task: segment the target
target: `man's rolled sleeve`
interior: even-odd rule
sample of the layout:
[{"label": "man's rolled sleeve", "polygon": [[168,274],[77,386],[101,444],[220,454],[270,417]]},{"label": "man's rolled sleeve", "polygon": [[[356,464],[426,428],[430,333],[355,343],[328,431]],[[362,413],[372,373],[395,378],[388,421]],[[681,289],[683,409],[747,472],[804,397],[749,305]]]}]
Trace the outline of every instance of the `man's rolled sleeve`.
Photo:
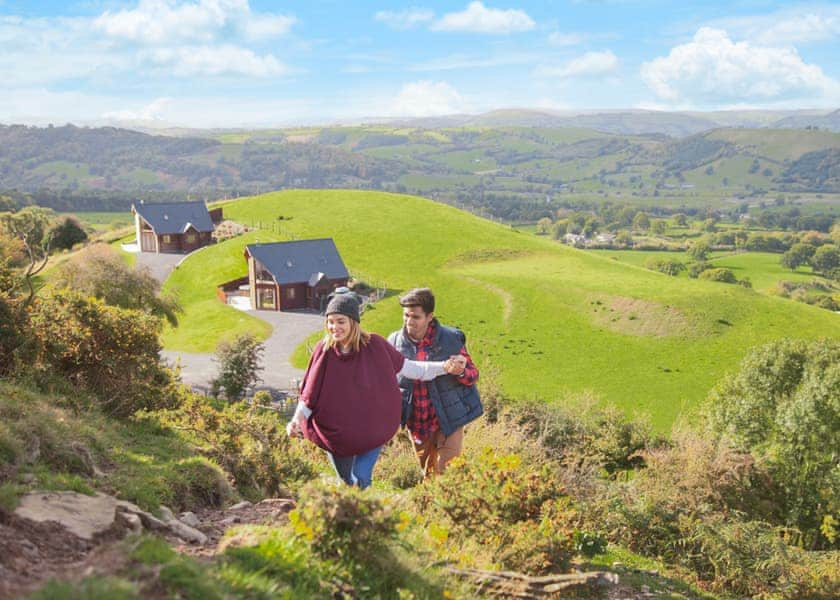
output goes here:
[{"label": "man's rolled sleeve", "polygon": [[464,372],[459,376],[455,377],[460,384],[467,386],[471,386],[475,384],[479,377],[479,372],[466,349],[463,345],[459,352],[460,355],[465,357],[467,362]]}]

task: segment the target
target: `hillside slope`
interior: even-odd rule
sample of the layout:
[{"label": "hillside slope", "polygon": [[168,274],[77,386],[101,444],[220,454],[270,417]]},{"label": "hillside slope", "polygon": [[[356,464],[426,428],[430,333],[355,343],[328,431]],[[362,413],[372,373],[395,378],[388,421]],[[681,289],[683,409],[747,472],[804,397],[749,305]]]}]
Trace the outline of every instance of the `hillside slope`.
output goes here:
[{"label": "hillside slope", "polygon": [[[353,276],[389,288],[390,295],[363,316],[364,327],[385,334],[401,325],[397,294],[413,286],[430,286],[436,291],[440,319],[467,331],[470,351],[485,372],[495,371],[506,393],[516,397],[536,396],[558,401],[587,390],[629,412],[647,413],[661,430],[669,427],[681,414],[695,406],[724,373],[732,369],[749,347],[784,336],[807,338],[840,336],[840,320],[832,313],[726,284],[673,278],[535,238],[443,205],[416,197],[360,191],[287,191],[258,196],[224,204],[227,217],[271,229],[283,215],[282,234],[264,232],[267,239],[332,237]],[[221,283],[208,274],[191,273],[193,257],[183,263],[179,279],[185,287],[186,323],[201,313],[200,293],[188,286],[209,287]],[[241,238],[203,251],[200,265],[212,264],[214,255],[235,256],[228,244],[244,245]],[[189,332],[181,330],[177,336],[185,340]],[[205,340],[211,348],[215,341],[211,336]]]}]

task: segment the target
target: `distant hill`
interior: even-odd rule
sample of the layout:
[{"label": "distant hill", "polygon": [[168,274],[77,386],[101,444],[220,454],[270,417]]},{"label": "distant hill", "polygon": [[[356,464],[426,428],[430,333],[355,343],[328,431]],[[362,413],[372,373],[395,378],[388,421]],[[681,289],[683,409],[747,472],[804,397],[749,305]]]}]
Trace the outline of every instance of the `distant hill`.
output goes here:
[{"label": "distant hill", "polygon": [[828,114],[820,115],[795,115],[786,117],[776,122],[774,126],[780,128],[794,128],[798,129],[813,128],[836,132],[840,132],[840,108]]},{"label": "distant hill", "polygon": [[794,111],[761,111],[673,112],[641,110],[590,111],[582,112],[529,109],[502,109],[476,115],[456,115],[415,119],[385,120],[391,124],[400,124],[411,127],[435,128],[448,127],[514,127],[587,128],[609,133],[627,135],[652,134],[656,133],[676,137],[688,136],[720,128],[756,128],[767,127],[804,129],[807,125],[831,131],[840,131],[840,112],[806,110]]},{"label": "distant hill", "polygon": [[782,113],[731,112],[700,115],[643,111],[567,115],[549,112],[509,110],[471,116],[391,124],[258,130],[216,130],[188,136],[151,135],[118,128],[0,126],[0,193],[32,196],[29,200],[63,210],[123,210],[139,197],[147,201],[235,197],[284,188],[359,188],[412,193],[455,204],[507,221],[533,221],[551,214],[559,206],[576,207],[609,199],[643,206],[686,209],[722,204],[733,198],[761,197],[779,193],[837,193],[836,178],[808,171],[818,164],[821,171],[836,169],[837,153],[828,153],[816,163],[811,156],[806,166],[795,164],[809,153],[840,148],[840,133],[817,129],[719,127],[708,131],[714,117],[727,121],[776,122]]}]

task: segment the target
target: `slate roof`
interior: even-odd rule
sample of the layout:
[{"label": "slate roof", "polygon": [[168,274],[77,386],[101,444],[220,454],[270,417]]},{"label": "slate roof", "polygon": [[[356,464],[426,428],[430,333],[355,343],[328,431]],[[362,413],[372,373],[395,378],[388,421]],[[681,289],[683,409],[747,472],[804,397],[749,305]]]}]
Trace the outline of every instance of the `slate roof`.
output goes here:
[{"label": "slate roof", "polygon": [[339,254],[334,242],[331,238],[246,245],[247,252],[263,265],[274,277],[278,284],[307,283],[313,278],[317,281],[322,274],[331,279],[349,278],[349,274]]},{"label": "slate roof", "polygon": [[185,233],[190,225],[199,232],[212,232],[214,227],[206,206],[203,201],[197,202],[184,202],[137,204],[132,204],[132,210],[138,213],[154,230],[157,235]]}]

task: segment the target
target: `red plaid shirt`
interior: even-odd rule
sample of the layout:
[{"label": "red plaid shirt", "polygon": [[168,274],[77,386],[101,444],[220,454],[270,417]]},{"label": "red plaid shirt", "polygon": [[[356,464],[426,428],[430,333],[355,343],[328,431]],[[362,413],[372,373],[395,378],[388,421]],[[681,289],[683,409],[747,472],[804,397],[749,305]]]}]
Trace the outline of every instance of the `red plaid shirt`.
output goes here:
[{"label": "red plaid shirt", "polygon": [[[412,411],[406,425],[416,443],[421,443],[432,434],[440,428],[435,410],[430,398],[427,383],[415,380],[412,397]],[[479,373],[465,347],[463,345],[458,353],[467,359],[465,371],[457,380],[463,385],[470,386],[477,381]],[[428,350],[431,346],[435,335],[436,328],[434,320],[429,326],[425,336],[417,345],[416,360],[421,361],[428,360]]]}]

